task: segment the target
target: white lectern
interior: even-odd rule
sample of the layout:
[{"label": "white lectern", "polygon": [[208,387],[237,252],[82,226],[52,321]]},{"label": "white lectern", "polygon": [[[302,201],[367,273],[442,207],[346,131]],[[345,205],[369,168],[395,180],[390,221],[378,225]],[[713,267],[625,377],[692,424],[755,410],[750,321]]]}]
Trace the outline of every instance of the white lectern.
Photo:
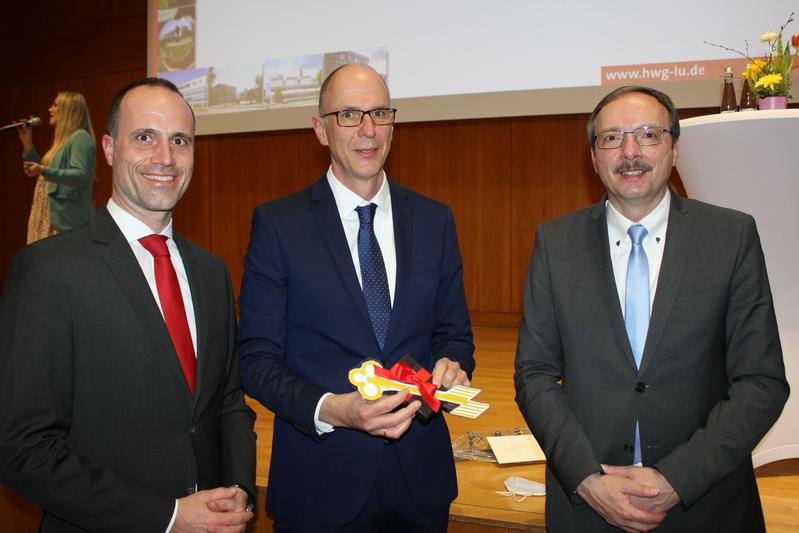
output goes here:
[{"label": "white lectern", "polygon": [[756,466],[783,459],[799,457],[799,161],[799,109],[742,112],[697,117],[681,121],[681,152],[677,167],[689,197],[747,212],[755,218],[763,247],[775,306],[789,384],[794,388],[779,420],[753,452],[753,461]]}]

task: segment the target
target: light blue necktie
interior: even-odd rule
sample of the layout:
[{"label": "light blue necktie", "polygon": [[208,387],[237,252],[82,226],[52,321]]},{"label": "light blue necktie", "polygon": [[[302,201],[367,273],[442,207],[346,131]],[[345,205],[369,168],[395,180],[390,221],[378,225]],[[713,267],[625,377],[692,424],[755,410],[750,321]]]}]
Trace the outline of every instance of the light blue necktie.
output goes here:
[{"label": "light blue necktie", "polygon": [[[625,295],[625,325],[637,368],[640,366],[646,340],[650,315],[650,293],[648,260],[642,243],[648,232],[642,224],[636,224],[627,229],[632,241],[627,271]],[[641,456],[640,435],[638,422],[636,422],[634,456],[634,464],[641,463]]]},{"label": "light blue necktie", "polygon": [[381,350],[383,349],[389,325],[391,306],[389,289],[384,261],[373,227],[373,220],[377,205],[373,203],[366,206],[356,207],[360,224],[358,235],[358,251],[363,292],[375,335]]}]

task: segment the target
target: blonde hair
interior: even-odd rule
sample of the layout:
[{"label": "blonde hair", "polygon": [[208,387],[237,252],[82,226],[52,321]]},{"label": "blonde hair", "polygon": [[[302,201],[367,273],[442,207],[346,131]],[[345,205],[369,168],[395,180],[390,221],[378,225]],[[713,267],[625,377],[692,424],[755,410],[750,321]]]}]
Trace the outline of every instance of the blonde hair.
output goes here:
[{"label": "blonde hair", "polygon": [[49,167],[55,155],[64,145],[69,138],[76,130],[81,129],[86,130],[94,143],[94,133],[87,103],[83,95],[77,92],[63,91],[55,97],[55,103],[58,107],[54,139],[52,145],[42,158],[42,164]]}]

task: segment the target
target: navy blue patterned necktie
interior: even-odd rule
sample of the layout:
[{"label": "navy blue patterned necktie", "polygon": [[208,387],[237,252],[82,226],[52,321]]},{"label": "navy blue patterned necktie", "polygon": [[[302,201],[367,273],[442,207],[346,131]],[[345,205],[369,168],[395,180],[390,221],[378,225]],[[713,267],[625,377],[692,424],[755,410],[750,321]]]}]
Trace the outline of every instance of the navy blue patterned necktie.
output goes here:
[{"label": "navy blue patterned necktie", "polygon": [[374,216],[377,205],[373,203],[366,206],[356,207],[360,223],[358,235],[358,251],[363,292],[367,305],[374,333],[381,350],[383,349],[389,325],[391,309],[391,303],[386,271],[382,254],[373,227]]}]

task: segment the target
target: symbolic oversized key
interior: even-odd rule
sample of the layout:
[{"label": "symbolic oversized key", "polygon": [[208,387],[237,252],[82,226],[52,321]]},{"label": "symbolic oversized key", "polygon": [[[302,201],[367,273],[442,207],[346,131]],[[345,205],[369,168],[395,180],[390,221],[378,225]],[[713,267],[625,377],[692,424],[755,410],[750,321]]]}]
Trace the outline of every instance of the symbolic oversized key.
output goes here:
[{"label": "symbolic oversized key", "polygon": [[381,397],[385,391],[407,391],[416,396],[421,396],[433,411],[438,411],[440,403],[451,414],[474,419],[481,415],[490,405],[474,401],[471,399],[482,391],[480,389],[460,385],[447,390],[435,390],[432,394],[434,401],[429,401],[426,397],[435,387],[430,384],[421,384],[427,391],[421,391],[419,384],[411,381],[402,381],[378,374],[390,375],[399,373],[393,367],[391,371],[386,371],[378,361],[369,360],[362,363],[360,367],[349,371],[349,381],[356,386],[363,397],[370,400],[375,400]]}]

